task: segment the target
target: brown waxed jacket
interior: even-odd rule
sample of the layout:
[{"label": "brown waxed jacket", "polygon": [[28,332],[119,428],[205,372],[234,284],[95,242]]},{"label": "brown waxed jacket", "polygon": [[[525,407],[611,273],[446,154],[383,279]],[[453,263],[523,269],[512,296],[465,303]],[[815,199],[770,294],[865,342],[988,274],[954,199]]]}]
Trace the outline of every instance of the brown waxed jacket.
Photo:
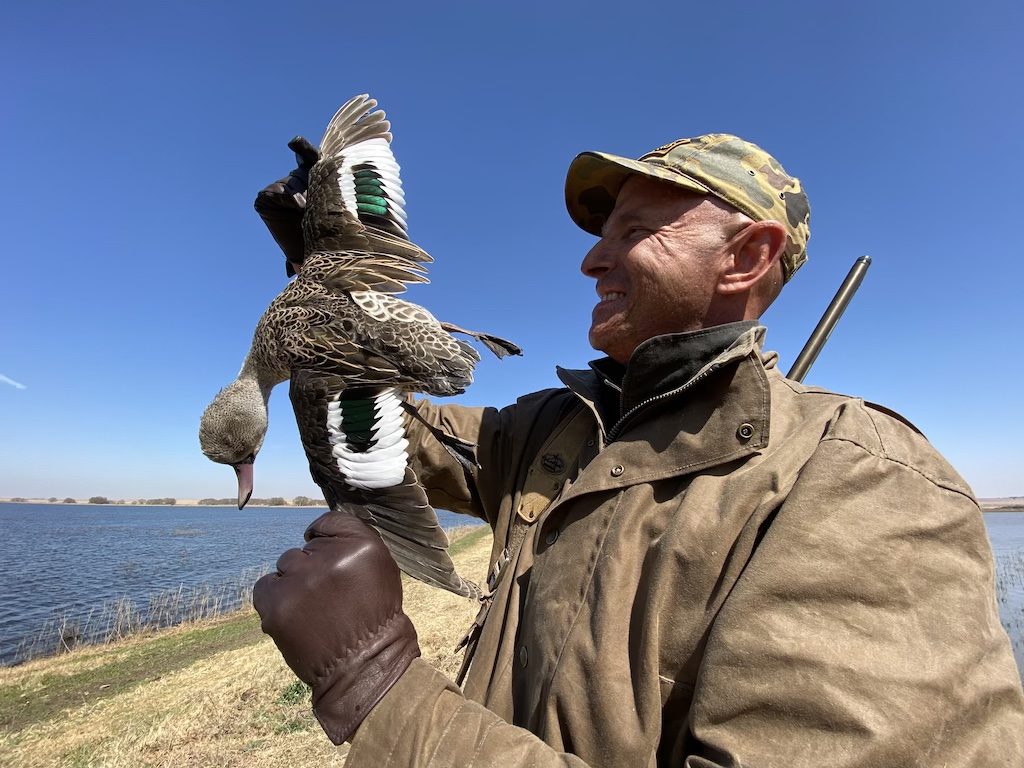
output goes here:
[{"label": "brown waxed jacket", "polygon": [[[559,371],[568,389],[537,392],[502,410],[422,405],[428,420],[479,445],[480,470],[471,482],[425,430],[413,428],[417,472],[435,506],[484,517],[496,532],[491,563],[501,559],[509,531],[525,532],[524,544],[503,571],[463,691],[418,659],[361,725],[349,754],[349,766],[1024,766],[1024,694],[994,600],[993,562],[979,508],[964,481],[914,429],[858,400],[799,385],[774,370],[775,357],[760,353],[761,329],[749,328],[726,350],[654,402],[633,403],[623,383],[623,421],[603,429],[593,373]],[[688,334],[651,339],[640,349],[694,343]]]}]

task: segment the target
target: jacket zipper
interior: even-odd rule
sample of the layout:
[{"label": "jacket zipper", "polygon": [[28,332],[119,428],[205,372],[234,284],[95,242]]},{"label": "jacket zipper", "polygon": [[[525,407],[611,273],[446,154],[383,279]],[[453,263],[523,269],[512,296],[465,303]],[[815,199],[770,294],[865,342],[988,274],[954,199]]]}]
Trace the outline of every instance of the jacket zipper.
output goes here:
[{"label": "jacket zipper", "polygon": [[640,410],[653,403],[680,395],[701,380],[723,366],[719,365],[707,369],[676,389],[650,397],[635,406],[622,416],[607,434],[607,442],[613,442],[618,436],[627,420]]}]

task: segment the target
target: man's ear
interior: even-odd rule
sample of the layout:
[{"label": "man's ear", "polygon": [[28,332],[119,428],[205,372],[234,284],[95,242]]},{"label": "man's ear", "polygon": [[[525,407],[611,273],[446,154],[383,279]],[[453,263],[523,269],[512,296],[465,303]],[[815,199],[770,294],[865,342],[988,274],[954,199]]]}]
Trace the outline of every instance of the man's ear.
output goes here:
[{"label": "man's ear", "polygon": [[780,223],[775,221],[757,221],[750,224],[739,232],[727,246],[731,256],[726,262],[724,270],[720,275],[716,289],[719,294],[736,294],[751,291],[779,260],[785,248],[787,236],[786,228]]}]

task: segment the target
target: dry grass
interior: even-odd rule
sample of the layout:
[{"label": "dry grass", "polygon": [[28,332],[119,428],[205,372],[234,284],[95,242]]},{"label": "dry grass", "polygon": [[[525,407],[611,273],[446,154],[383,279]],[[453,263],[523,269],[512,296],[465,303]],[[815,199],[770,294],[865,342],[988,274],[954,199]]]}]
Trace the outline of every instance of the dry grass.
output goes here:
[{"label": "dry grass", "polygon": [[[101,646],[83,648],[55,658],[43,659],[0,671],[0,765],[11,768],[111,766],[245,766],[342,765],[347,748],[333,748],[309,713],[308,692],[284,664],[271,641],[259,633],[256,615],[246,612]],[[424,657],[451,674],[461,659],[451,651],[476,612],[475,604],[421,584],[406,581],[405,608],[417,626]],[[485,574],[490,546],[489,532],[480,528],[453,535],[453,555],[461,572],[473,579]]]}]

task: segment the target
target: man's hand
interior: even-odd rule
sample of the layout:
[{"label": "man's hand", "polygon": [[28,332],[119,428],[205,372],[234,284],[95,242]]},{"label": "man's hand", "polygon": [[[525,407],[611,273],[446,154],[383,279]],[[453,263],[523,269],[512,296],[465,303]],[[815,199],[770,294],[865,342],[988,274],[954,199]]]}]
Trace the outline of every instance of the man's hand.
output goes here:
[{"label": "man's hand", "polygon": [[319,152],[305,137],[297,136],[287,144],[295,154],[297,167],[285,177],[267,186],[257,194],[254,207],[286,256],[288,277],[295,274],[295,266],[303,263],[304,249],[301,225],[310,170],[319,158]]},{"label": "man's hand", "polygon": [[341,512],[329,512],[312,523],[305,533],[307,544],[301,549],[290,549],[278,559],[277,572],[263,577],[254,586],[253,603],[262,620],[262,630],[271,636],[295,675],[312,687],[313,712],[331,741],[338,745],[350,738],[369,712],[396,682],[420,651],[414,626],[402,610],[402,591],[399,571],[378,533],[353,515]]}]

